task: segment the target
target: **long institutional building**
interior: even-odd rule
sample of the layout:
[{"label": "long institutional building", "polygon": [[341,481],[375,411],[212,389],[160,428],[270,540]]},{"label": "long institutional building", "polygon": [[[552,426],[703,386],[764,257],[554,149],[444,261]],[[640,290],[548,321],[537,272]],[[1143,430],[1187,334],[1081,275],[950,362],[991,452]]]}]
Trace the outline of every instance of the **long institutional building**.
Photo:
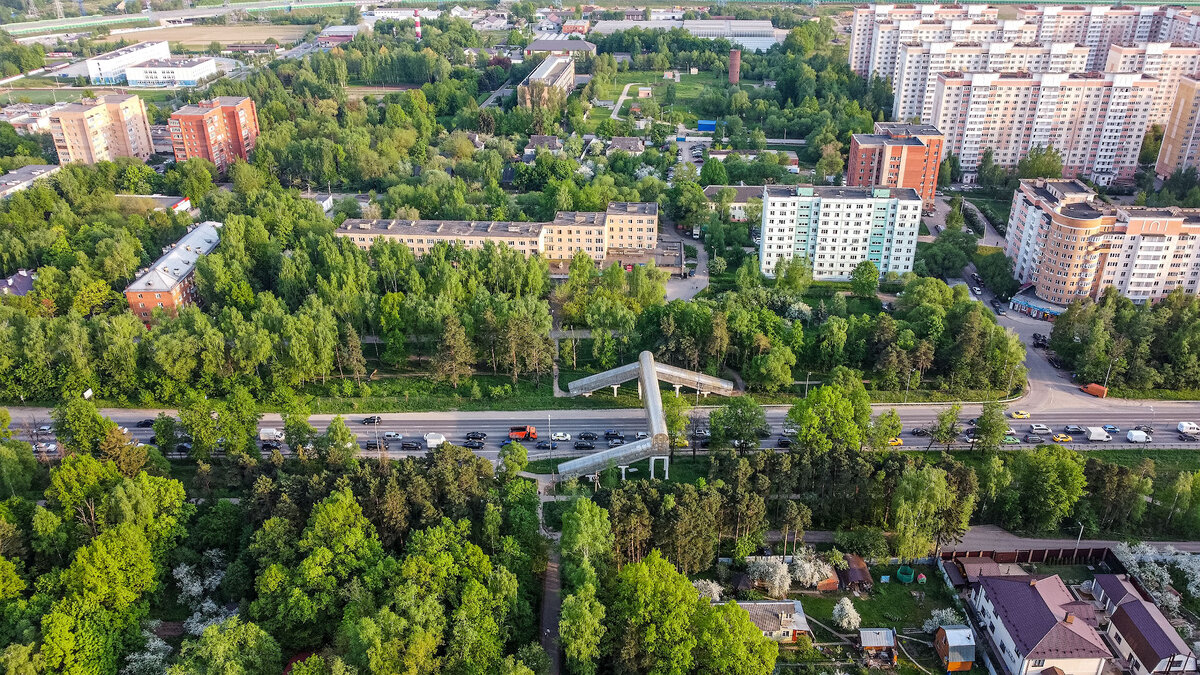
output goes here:
[{"label": "long institutional building", "polygon": [[1178,287],[1194,295],[1200,283],[1200,209],[1164,208],[1110,205],[1098,199],[1095,193],[1078,180],[1023,179],[1014,197],[1006,238],[1005,253],[1013,260],[1016,281],[1032,285],[1037,298],[1063,306],[1080,297],[1097,298],[1109,285],[1136,302],[1157,300]]},{"label": "long institutional building", "polygon": [[377,239],[390,240],[406,244],[415,255],[423,255],[439,244],[456,244],[469,248],[481,248],[488,242],[506,245],[528,256],[537,254],[552,260],[568,260],[581,250],[599,261],[604,261],[609,250],[651,250],[657,246],[658,207],[656,203],[614,202],[603,212],[558,212],[551,222],[451,221],[435,220],[381,220],[347,219],[335,234],[351,239],[360,248],[369,248]]},{"label": "long institutional building", "polygon": [[761,240],[759,254],[762,273],[772,276],[780,260],[795,257],[806,258],[811,263],[815,280],[848,280],[855,267],[865,259],[875,263],[881,274],[911,271],[913,264],[922,209],[922,199],[913,188],[778,186],[765,186],[762,195]]}]

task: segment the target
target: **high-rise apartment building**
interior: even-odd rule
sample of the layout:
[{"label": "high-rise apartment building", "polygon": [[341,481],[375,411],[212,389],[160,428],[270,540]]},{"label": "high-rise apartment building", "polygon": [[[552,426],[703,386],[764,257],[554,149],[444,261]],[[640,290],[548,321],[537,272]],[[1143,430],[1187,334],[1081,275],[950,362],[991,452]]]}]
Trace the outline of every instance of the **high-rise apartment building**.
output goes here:
[{"label": "high-rise apartment building", "polygon": [[1182,77],[1200,73],[1200,45],[1163,42],[1151,42],[1132,45],[1111,45],[1103,71],[1118,73],[1140,73],[1157,79],[1159,83],[1155,93],[1153,106],[1149,120],[1151,124],[1165,124],[1169,116],[1179,83]]},{"label": "high-rise apartment building", "polygon": [[252,99],[245,97],[219,97],[183,107],[171,114],[169,125],[176,161],[181,162],[198,157],[212,161],[219,169],[224,170],[237,158],[247,159],[254,148],[259,131],[255,105]]},{"label": "high-rise apartment building", "polygon": [[949,21],[892,20],[886,19],[874,22],[871,49],[867,74],[890,80],[894,78],[901,45],[940,42],[952,42],[990,44],[994,42],[1029,43],[1035,40],[1037,28],[1036,24],[1018,20],[980,21],[965,19]]},{"label": "high-rise apartment building", "polygon": [[1085,70],[1089,52],[1085,46],[1072,43],[1052,43],[1048,44],[1003,42],[983,43],[930,42],[901,44],[897,57],[893,85],[894,96],[893,119],[905,121],[916,119],[928,124],[932,115],[934,93],[938,74],[947,71],[970,72],[1081,72]]},{"label": "high-rise apartment building", "polygon": [[912,271],[922,207],[920,196],[911,188],[767,186],[763,188],[760,254],[761,272],[773,276],[778,260],[794,257],[807,258],[812,265],[814,279],[847,280],[858,264],[865,260],[873,261],[881,273]]},{"label": "high-rise apartment building", "polygon": [[1164,127],[1164,133],[1155,169],[1156,175],[1165,179],[1178,170],[1200,166],[1200,75],[1180,77],[1175,97]]},{"label": "high-rise apartment building", "polygon": [[1163,8],[1152,6],[1135,6],[1121,5],[1113,6],[1053,5],[1031,4],[1016,8],[1018,18],[1037,24],[1039,28],[1036,40],[1043,42],[1074,42],[1089,47],[1088,71],[1103,69],[1110,45],[1129,44],[1158,40],[1161,33],[1165,12]]},{"label": "high-rise apartment building", "polygon": [[124,157],[148,158],[154,151],[144,102],[136,95],[110,95],[97,99],[88,99],[58,107],[50,114],[50,128],[60,163],[82,163],[89,164]]},{"label": "high-rise apartment building", "polygon": [[857,74],[865,76],[870,72],[871,55],[874,50],[874,30],[876,21],[888,20],[893,21],[914,20],[938,22],[962,19],[992,21],[997,20],[998,8],[978,4],[956,5],[912,4],[903,5],[889,4],[869,4],[855,6],[851,27],[850,56],[850,66]]},{"label": "high-rise apartment building", "polygon": [[1034,148],[1052,146],[1063,155],[1064,177],[1085,177],[1102,186],[1134,179],[1139,151],[1153,106],[1158,80],[1136,73],[1041,73],[969,73],[952,72],[938,74],[931,122],[945,135],[945,152],[956,154],[968,179],[972,181],[983,151],[992,148],[996,164],[1012,168]]},{"label": "high-rise apartment building", "polygon": [[1005,253],[1013,260],[1016,280],[1033,285],[1035,294],[1043,300],[1065,305],[1081,297],[1097,298],[1110,286],[1117,288],[1121,294],[1137,302],[1153,301],[1180,287],[1195,295],[1200,281],[1200,209],[1163,208],[1109,205],[1097,198],[1095,193],[1078,180],[1023,179],[1014,197],[1006,237]]},{"label": "high-rise apartment building", "polygon": [[943,134],[934,126],[917,124],[876,122],[873,134],[852,134],[846,184],[857,187],[877,187],[913,188],[921,198],[925,210],[933,210],[939,169],[942,158]]}]

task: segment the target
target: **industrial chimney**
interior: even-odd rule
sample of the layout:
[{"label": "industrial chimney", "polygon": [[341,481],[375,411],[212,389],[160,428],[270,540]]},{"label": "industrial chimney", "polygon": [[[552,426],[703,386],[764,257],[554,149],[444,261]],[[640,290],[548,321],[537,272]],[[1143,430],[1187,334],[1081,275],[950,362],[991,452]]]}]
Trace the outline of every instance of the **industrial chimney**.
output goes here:
[{"label": "industrial chimney", "polygon": [[729,66],[728,71],[729,83],[732,85],[738,85],[740,80],[741,54],[740,50],[731,48],[729,58]]}]

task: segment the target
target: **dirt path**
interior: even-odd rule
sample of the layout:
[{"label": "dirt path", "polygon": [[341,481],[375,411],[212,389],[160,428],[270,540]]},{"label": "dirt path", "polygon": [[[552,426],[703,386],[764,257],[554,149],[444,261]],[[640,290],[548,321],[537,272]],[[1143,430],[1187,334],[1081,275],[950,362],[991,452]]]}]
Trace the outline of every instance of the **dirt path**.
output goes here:
[{"label": "dirt path", "polygon": [[552,548],[550,554],[545,575],[541,613],[541,644],[550,659],[550,674],[558,675],[562,672],[558,629],[561,601],[561,583],[559,569],[559,554],[557,550]]}]

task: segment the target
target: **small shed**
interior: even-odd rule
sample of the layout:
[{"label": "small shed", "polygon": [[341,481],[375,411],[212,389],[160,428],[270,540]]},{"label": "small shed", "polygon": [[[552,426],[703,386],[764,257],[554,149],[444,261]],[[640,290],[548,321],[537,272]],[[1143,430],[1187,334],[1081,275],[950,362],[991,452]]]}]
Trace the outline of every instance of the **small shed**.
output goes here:
[{"label": "small shed", "polygon": [[637,95],[638,99],[647,99],[652,97],[652,91],[651,87],[642,86],[638,88]]},{"label": "small shed", "polygon": [[836,591],[840,587],[840,583],[838,575],[836,571],[833,571],[828,578],[822,580],[817,583],[816,588],[817,591],[822,592]]},{"label": "small shed", "polygon": [[974,634],[969,627],[961,625],[939,626],[935,635],[934,646],[947,672],[965,672],[972,669],[975,652],[975,645]]},{"label": "small shed", "polygon": [[892,629],[884,628],[865,628],[859,630],[860,647],[867,656],[873,658],[883,658],[894,664],[897,660],[895,634]]},{"label": "small shed", "polygon": [[698,131],[703,132],[715,132],[716,128],[716,120],[698,120],[697,127]]},{"label": "small shed", "polygon": [[860,556],[853,554],[846,554],[845,559],[848,564],[848,569],[838,571],[839,578],[842,590],[855,590],[866,592],[871,590],[873,583],[872,576],[865,560]]}]

